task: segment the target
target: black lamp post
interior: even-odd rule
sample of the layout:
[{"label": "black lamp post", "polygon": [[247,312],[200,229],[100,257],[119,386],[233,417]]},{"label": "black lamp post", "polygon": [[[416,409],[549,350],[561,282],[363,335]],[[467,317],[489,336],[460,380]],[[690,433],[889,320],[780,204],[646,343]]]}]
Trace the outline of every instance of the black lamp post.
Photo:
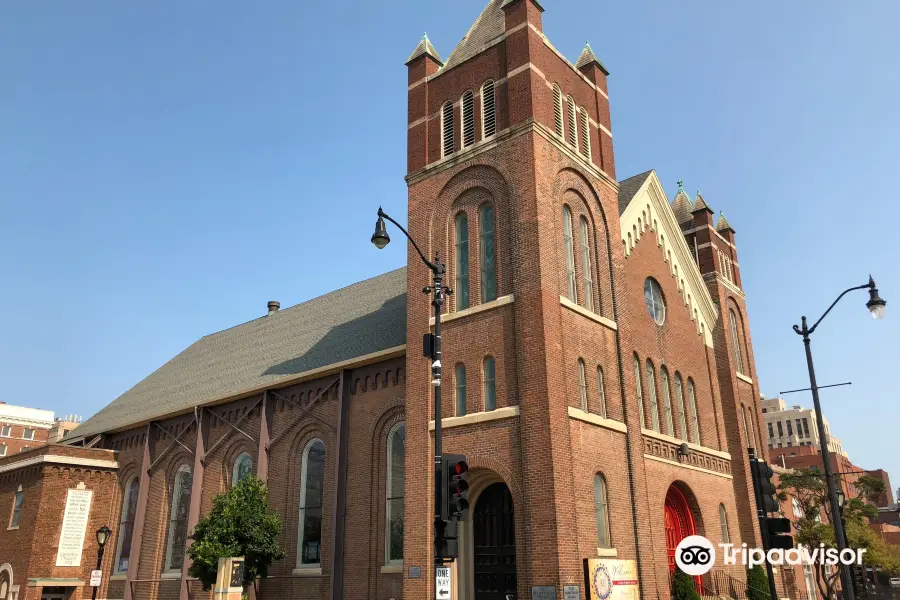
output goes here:
[{"label": "black lamp post", "polygon": [[442,428],[441,379],[441,311],[446,295],[452,294],[452,290],[442,283],[446,270],[437,251],[433,261],[428,260],[406,230],[379,207],[376,228],[371,240],[377,249],[382,249],[389,244],[390,238],[386,230],[385,218],[400,229],[417,252],[423,262],[432,273],[432,285],[424,287],[423,292],[432,295],[432,303],[435,321],[433,343],[430,348],[430,357],[432,361],[432,385],[434,389],[434,415],[435,425],[434,448],[434,470],[435,478],[434,501],[435,551],[435,576],[439,565],[439,556],[438,549],[443,538],[443,522],[441,518],[441,496]]},{"label": "black lamp post", "polygon": [[[102,560],[105,546],[112,532],[110,528],[105,525],[96,531],[96,537],[98,545],[98,556],[96,569],[101,571]],[[92,593],[92,600],[96,600],[98,586],[94,586]]]},{"label": "black lamp post", "polygon": [[[810,336],[838,302],[848,293],[852,291],[865,289],[869,290],[870,298],[866,305],[873,319],[880,319],[884,316],[886,302],[880,298],[873,279],[871,275],[867,284],[850,288],[841,293],[820,318],[809,328],[806,317],[802,315],[801,326],[794,325],[793,328],[796,333],[802,336],[805,347],[809,376],[815,411],[826,483],[836,541],[839,552],[846,548],[846,540],[841,522],[841,505],[835,485],[830,460],[829,439],[824,425],[810,344]],[[851,575],[848,565],[839,564],[840,574],[845,600],[855,600]]]}]

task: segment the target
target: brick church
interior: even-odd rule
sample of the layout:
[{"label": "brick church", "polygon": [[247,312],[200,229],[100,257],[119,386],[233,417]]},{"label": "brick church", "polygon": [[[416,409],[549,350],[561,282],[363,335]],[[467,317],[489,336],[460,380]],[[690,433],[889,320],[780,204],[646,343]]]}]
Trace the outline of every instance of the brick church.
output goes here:
[{"label": "brick church", "polygon": [[[466,453],[471,470],[470,515],[460,533],[460,556],[452,570],[457,600],[530,598],[535,587],[553,587],[561,600],[565,586],[584,587],[584,558],[602,557],[635,560],[641,598],[667,598],[675,544],[691,533],[738,544],[758,539],[746,448],[766,448],[760,437],[759,391],[733,228],[698,195],[692,200],[680,186],[670,202],[654,170],[617,181],[606,69],[589,45],[573,63],[557,50],[542,29],[542,7],[537,0],[492,0],[445,60],[424,37],[408,59],[408,229],[428,257],[440,252],[453,291],[442,315],[444,452]],[[202,338],[81,425],[69,443],[115,454],[116,497],[108,517],[112,534],[98,598],[154,600],[208,597],[188,575],[185,548],[190,530],[219,493],[250,472],[268,482],[271,506],[282,515],[285,556],[260,583],[259,598],[417,600],[432,597],[432,371],[419,346],[431,319],[429,298],[421,293],[431,274],[410,247],[407,266],[284,310],[273,302],[263,317]],[[0,480],[0,502],[39,486],[39,475],[7,457],[0,464],[7,476]],[[12,548],[0,546],[0,575],[16,585],[51,575],[27,572]],[[67,600],[86,597],[90,588],[60,586]]]}]

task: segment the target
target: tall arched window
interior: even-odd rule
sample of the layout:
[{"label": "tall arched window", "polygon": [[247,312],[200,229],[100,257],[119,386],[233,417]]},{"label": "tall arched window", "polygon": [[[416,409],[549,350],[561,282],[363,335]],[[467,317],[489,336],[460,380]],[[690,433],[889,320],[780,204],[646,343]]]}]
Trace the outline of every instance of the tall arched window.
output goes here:
[{"label": "tall arched window", "polygon": [[456,416],[463,416],[467,414],[466,397],[466,368],[462,363],[456,365],[454,374],[455,380],[455,412]]},{"label": "tall arched window", "polygon": [[314,568],[320,564],[322,515],[324,482],[325,458],[325,443],[318,439],[314,439],[308,443],[302,455],[300,496],[297,568]]},{"label": "tall arched window", "polygon": [[603,370],[601,366],[597,366],[597,384],[599,400],[599,413],[601,417],[605,418],[607,417],[607,413],[605,397],[605,386]]},{"label": "tall arched window", "polygon": [[577,303],[576,278],[574,250],[572,215],[570,208],[564,204],[563,211],[564,245],[566,265],[567,287],[567,296],[570,301]]},{"label": "tall arched window", "polygon": [[754,425],[754,412],[752,406],[746,407],[749,432],[749,439],[752,447],[756,448],[756,441]]},{"label": "tall arched window", "polygon": [[231,482],[233,487],[235,485],[252,474],[253,464],[251,456],[247,453],[243,451],[237,458],[234,463]]},{"label": "tall arched window", "polygon": [[483,385],[484,411],[492,411],[496,409],[496,394],[495,371],[495,359],[489,355],[483,362]]},{"label": "tall arched window", "polygon": [[585,364],[583,360],[579,358],[578,363],[579,389],[579,395],[580,407],[583,412],[588,412],[588,407],[587,386],[586,379]]},{"label": "tall arched window", "polygon": [[640,424],[642,428],[646,426],[642,390],[642,378],[640,361],[636,353],[634,356],[634,373],[636,390],[636,394],[639,410]]},{"label": "tall arched window", "polygon": [[693,381],[689,377],[688,382],[688,398],[691,423],[691,437],[693,442],[699,444],[700,440],[699,424],[695,393],[695,389]]},{"label": "tall arched window", "polygon": [[661,369],[661,383],[663,399],[666,428],[667,435],[674,437],[675,435],[674,431],[673,414],[670,390],[669,385],[669,378],[667,370],[664,365]]},{"label": "tall arched window", "polygon": [[24,493],[23,486],[20,484],[17,489],[14,498],[9,528],[18,528],[20,525],[21,514],[24,503]]},{"label": "tall arched window", "polygon": [[385,564],[392,565],[403,564],[404,515],[404,485],[405,443],[406,431],[404,423],[398,423],[391,430],[388,436],[387,457],[386,507]]},{"label": "tall arched window", "polygon": [[729,309],[730,330],[731,332],[732,344],[734,348],[734,353],[736,369],[738,373],[745,374],[744,366],[741,347],[741,341],[738,329],[738,321],[734,309]]},{"label": "tall arched window", "polygon": [[722,543],[726,544],[730,543],[730,537],[728,529],[727,517],[727,513],[724,504],[720,504],[719,509],[720,525],[721,529]]},{"label": "tall arched window", "polygon": [[454,122],[453,105],[450,101],[443,105],[441,112],[441,139],[442,157],[452,155],[454,151]]},{"label": "tall arched window", "polygon": [[592,311],[594,310],[593,297],[593,292],[592,269],[590,248],[589,235],[589,226],[586,218],[583,215],[580,219],[581,260],[584,303],[585,308]]},{"label": "tall arched window", "polygon": [[473,145],[475,141],[475,125],[474,102],[474,95],[472,91],[468,91],[463,94],[461,102],[462,110],[462,147],[464,148]]},{"label": "tall arched window", "polygon": [[483,138],[485,139],[496,134],[496,113],[495,86],[493,81],[489,80],[483,84],[482,91],[482,107],[483,129]]},{"label": "tall arched window", "polygon": [[682,440],[688,441],[689,437],[686,412],[683,386],[683,382],[680,374],[676,372],[674,381],[675,395],[679,416],[680,434]]},{"label": "tall arched window", "polygon": [[[745,408],[742,403],[740,407],[740,412],[742,428],[742,432],[745,440],[748,440],[749,444],[749,436],[747,426],[747,422]],[[789,427],[792,421],[788,420]]]},{"label": "tall arched window", "polygon": [[554,84],[553,89],[554,115],[555,132],[561,139],[564,135],[563,126],[563,107],[561,90],[558,85]]},{"label": "tall arched window", "polygon": [[577,120],[574,100],[571,96],[567,96],[567,123],[568,129],[566,138],[570,146],[577,149],[578,145]]},{"label": "tall arched window", "polygon": [[468,221],[466,212],[461,212],[456,215],[455,220],[455,288],[454,293],[456,300],[456,306],[457,310],[463,310],[469,308],[470,304],[469,273],[468,228]]},{"label": "tall arched window", "polygon": [[655,370],[651,361],[648,359],[646,363],[647,375],[647,380],[651,417],[651,426],[654,431],[659,432],[660,428],[658,402],[656,389]]},{"label": "tall arched window", "polygon": [[497,299],[496,257],[495,240],[495,223],[493,206],[488,202],[479,207],[479,237],[481,280],[481,298],[483,304]]},{"label": "tall arched window", "polygon": [[126,483],[123,494],[123,502],[120,517],[120,522],[114,566],[114,573],[124,573],[128,571],[131,546],[133,535],[134,524],[139,488],[139,478],[135,474]]},{"label": "tall arched window", "polygon": [[596,474],[594,481],[594,493],[595,507],[598,541],[598,547],[603,548],[611,548],[607,486],[605,479],[602,475]]},{"label": "tall arched window", "polygon": [[583,107],[580,110],[581,134],[581,154],[590,159],[591,153],[590,139],[589,118],[587,112]]},{"label": "tall arched window", "polygon": [[174,481],[169,518],[168,539],[166,551],[165,571],[174,572],[181,571],[183,564],[188,531],[187,532],[189,510],[192,487],[192,471],[189,465],[185,464],[180,466],[176,472]]}]

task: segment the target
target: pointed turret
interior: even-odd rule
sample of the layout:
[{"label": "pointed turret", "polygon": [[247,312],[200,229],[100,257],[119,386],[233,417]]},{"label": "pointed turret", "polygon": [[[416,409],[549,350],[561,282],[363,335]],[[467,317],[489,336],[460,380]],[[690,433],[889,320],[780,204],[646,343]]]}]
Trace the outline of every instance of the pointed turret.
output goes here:
[{"label": "pointed turret", "polygon": [[678,186],[678,190],[672,202],[672,210],[679,224],[691,221],[691,202],[683,187],[683,180],[677,182]]},{"label": "pointed turret", "polygon": [[707,204],[703,198],[699,190],[698,189],[691,213],[696,213],[704,210],[711,214],[713,214],[712,210]]},{"label": "pointed turret", "polygon": [[720,212],[720,216],[716,226],[716,230],[721,233],[729,231],[733,234],[735,231],[731,226],[725,216],[724,213]]},{"label": "pointed turret", "polygon": [[576,64],[576,68],[580,70],[590,65],[595,64],[602,70],[605,75],[609,74],[602,62],[598,59],[588,41],[586,44]]},{"label": "pointed turret", "polygon": [[439,66],[444,65],[440,57],[425,33],[417,46],[405,63],[407,66],[421,56],[427,56],[439,64]]}]

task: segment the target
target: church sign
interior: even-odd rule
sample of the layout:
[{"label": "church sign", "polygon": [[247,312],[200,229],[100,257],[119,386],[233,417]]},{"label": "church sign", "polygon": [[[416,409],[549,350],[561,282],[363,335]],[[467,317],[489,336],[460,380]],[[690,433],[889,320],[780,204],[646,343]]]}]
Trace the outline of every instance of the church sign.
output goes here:
[{"label": "church sign", "polygon": [[636,562],[632,560],[624,560],[597,558],[592,558],[584,560],[585,576],[585,582],[588,600],[636,600],[640,599]]},{"label": "church sign", "polygon": [[81,561],[84,541],[90,510],[93,491],[84,489],[84,484],[80,483],[77,489],[68,489],[64,515],[59,540],[56,566],[62,567],[81,566]]}]

